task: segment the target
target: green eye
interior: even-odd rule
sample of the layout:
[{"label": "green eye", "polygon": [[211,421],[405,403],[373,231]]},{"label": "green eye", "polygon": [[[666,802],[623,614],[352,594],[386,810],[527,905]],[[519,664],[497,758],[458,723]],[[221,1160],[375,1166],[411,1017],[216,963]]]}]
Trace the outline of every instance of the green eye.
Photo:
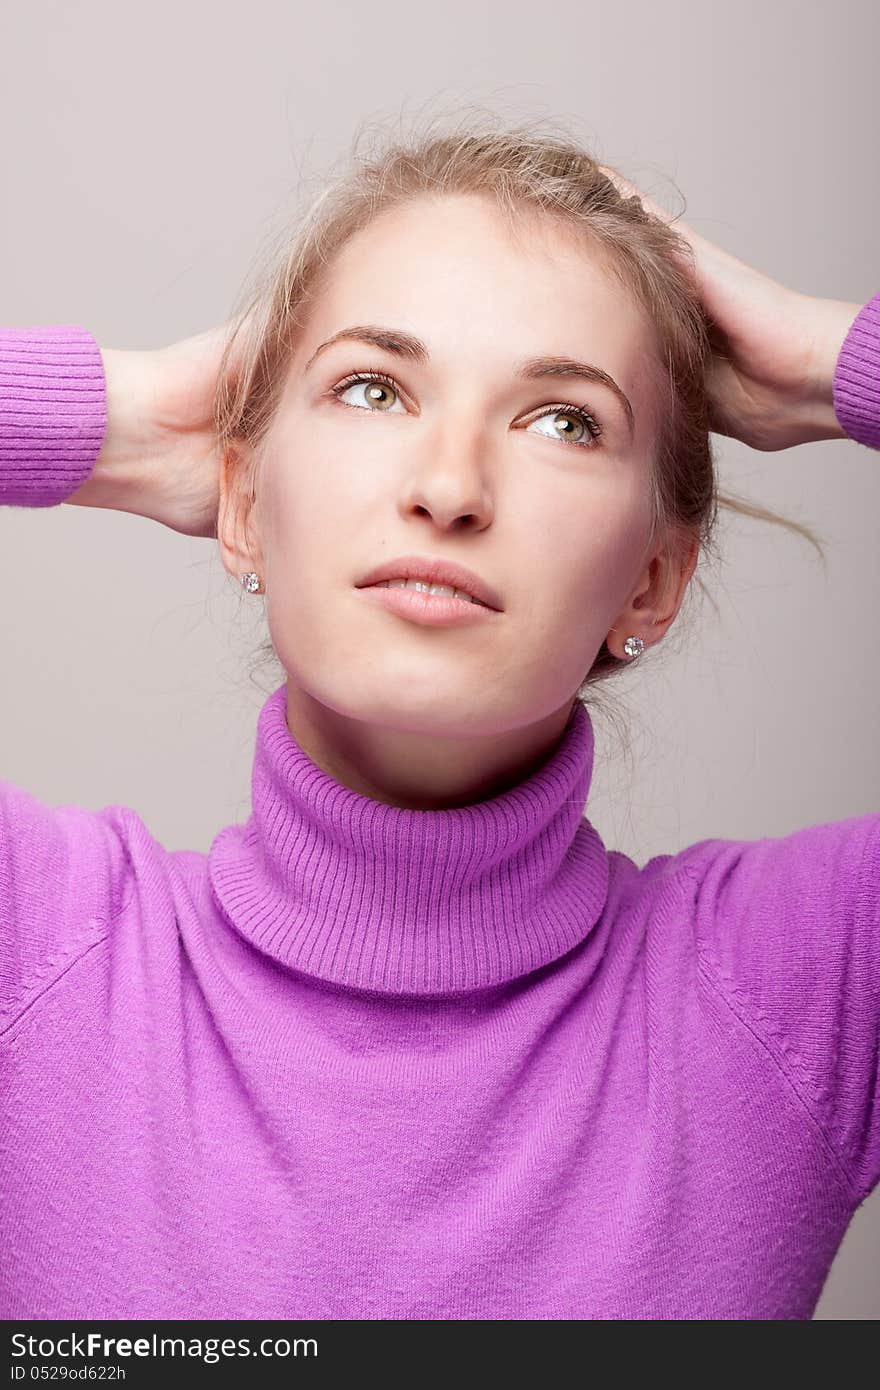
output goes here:
[{"label": "green eye", "polygon": [[[392,378],[383,373],[356,373],[346,378],[332,388],[334,396],[341,400],[344,393],[353,387],[360,385],[369,385],[367,395],[370,403],[365,406],[353,406],[357,408],[389,412],[393,403],[388,401],[389,393],[399,400],[399,389]],[[341,401],[346,405],[352,405],[347,401]]]},{"label": "green eye", "polygon": [[[555,427],[552,432],[547,433],[547,437],[558,439],[585,447],[593,447],[593,443],[602,433],[601,426],[590,414],[582,409],[565,405],[557,405],[549,408],[532,423],[536,424],[555,415],[576,423],[580,428],[580,434],[573,434],[570,427],[564,432]],[[585,437],[589,437],[589,443],[584,443]]]}]

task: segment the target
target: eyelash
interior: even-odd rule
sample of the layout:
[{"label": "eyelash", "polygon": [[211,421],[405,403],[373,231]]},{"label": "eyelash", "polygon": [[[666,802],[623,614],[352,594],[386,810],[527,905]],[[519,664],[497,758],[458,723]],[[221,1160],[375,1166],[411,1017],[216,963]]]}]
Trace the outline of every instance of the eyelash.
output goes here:
[{"label": "eyelash", "polygon": [[[580,419],[591,437],[591,441],[588,445],[580,441],[574,441],[574,447],[592,448],[603,433],[603,426],[591,414],[581,407],[572,406],[567,404],[558,404],[545,408],[535,419],[541,418],[546,414],[564,412]],[[399,395],[403,394],[394,378],[382,371],[366,371],[351,374],[331,388],[331,394],[337,398],[353,384],[375,380],[381,381],[391,386]],[[345,407],[350,403],[338,401]],[[354,410],[362,407],[349,406]],[[561,440],[564,444],[569,441]]]}]

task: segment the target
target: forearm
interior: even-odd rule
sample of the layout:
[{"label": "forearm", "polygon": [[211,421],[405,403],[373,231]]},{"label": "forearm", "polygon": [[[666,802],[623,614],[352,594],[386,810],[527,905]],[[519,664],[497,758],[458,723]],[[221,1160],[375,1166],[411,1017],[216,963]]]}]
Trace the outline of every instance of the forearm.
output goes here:
[{"label": "forearm", "polygon": [[219,495],[219,454],[213,422],[213,404],[218,361],[226,330],[222,328],[197,335],[166,348],[145,351],[100,349],[106,383],[107,425],[103,444],[89,478],[67,499],[70,503],[124,511],[152,519],[184,535],[215,538]]},{"label": "forearm", "polygon": [[100,348],[105,376],[107,408],[107,425],[103,445],[88,479],[66,500],[68,504],[112,509],[150,517],[155,513],[156,463],[150,452],[147,435],[151,414],[151,376],[147,363],[147,354],[134,351]]},{"label": "forearm", "polygon": [[829,299],[815,298],[809,301],[808,311],[813,329],[814,344],[809,396],[803,403],[804,416],[813,427],[815,439],[843,439],[849,436],[835,413],[833,394],[835,373],[842,348],[853,322],[862,308],[860,304]]}]

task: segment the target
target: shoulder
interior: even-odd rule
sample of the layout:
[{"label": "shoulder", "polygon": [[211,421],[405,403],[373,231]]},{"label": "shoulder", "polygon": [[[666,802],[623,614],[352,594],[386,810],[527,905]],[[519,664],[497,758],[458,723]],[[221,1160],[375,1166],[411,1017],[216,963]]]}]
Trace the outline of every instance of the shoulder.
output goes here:
[{"label": "shoulder", "polygon": [[153,835],[138,812],[124,805],[110,805],[95,811],[76,804],[51,805],[23,788],[0,782],[0,920],[4,925],[0,944],[0,1032],[8,1027],[76,963],[111,933],[130,910],[142,916],[151,904],[169,903],[168,922],[174,923],[174,896],[188,894],[188,884],[197,882],[200,855],[168,851]]}]

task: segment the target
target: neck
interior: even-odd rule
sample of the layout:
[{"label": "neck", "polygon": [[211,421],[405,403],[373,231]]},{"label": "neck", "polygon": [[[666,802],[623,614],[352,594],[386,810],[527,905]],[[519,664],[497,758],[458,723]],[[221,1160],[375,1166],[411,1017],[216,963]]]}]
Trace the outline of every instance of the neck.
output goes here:
[{"label": "neck", "polygon": [[392,807],[415,810],[440,810],[467,806],[498,796],[527,778],[544,763],[561,740],[577,699],[572,699],[543,718],[514,729],[473,731],[462,729],[460,719],[447,731],[439,728],[435,709],[428,728],[420,727],[417,719],[407,728],[369,722],[345,715],[317,700],[289,678],[286,689],[286,722],[290,734],[314,764],[342,785],[370,799]]}]

